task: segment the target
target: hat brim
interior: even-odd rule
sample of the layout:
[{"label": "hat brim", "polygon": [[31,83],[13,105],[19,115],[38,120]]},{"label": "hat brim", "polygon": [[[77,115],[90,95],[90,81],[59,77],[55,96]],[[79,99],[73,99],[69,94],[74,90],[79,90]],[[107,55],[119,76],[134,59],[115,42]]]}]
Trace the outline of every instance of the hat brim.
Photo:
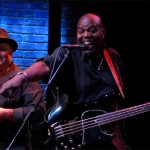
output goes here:
[{"label": "hat brim", "polygon": [[8,38],[0,38],[0,43],[6,43],[10,45],[13,50],[13,52],[17,50],[16,49],[18,48],[18,45],[16,41],[12,39]]}]

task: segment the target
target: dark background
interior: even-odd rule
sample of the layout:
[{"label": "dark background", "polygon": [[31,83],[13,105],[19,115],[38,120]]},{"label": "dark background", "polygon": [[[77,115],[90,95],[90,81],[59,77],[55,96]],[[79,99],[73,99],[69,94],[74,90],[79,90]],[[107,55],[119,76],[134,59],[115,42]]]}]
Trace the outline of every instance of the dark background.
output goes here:
[{"label": "dark background", "polygon": [[[98,14],[101,18],[106,29],[106,36],[105,40],[108,46],[117,49],[121,55],[124,62],[126,81],[125,79],[127,94],[127,98],[126,102],[128,107],[138,105],[143,103],[150,102],[149,88],[150,84],[150,75],[149,71],[150,59],[149,55],[150,33],[150,2],[145,0],[137,1],[122,1],[124,0],[116,1],[112,0],[110,1],[106,0],[100,1],[84,1],[86,0],[79,1],[75,1],[64,1],[63,3],[69,4],[68,7],[71,7],[72,18],[78,18],[85,13],[90,12]],[[136,149],[150,149],[150,137],[149,139],[150,131],[150,112],[145,113],[126,119],[126,132],[128,141],[130,145]],[[56,27],[57,23],[57,31],[51,28],[51,33],[50,38],[52,37],[53,41],[57,41],[50,44],[52,48],[59,44],[58,36],[56,36],[56,31],[60,32],[60,21],[54,22],[54,20],[49,25]],[[60,0],[56,10],[56,4],[50,5],[54,8],[50,10],[57,14],[57,17],[60,19],[61,11]],[[54,3],[53,1],[49,3]],[[76,25],[76,21],[74,24]]]}]

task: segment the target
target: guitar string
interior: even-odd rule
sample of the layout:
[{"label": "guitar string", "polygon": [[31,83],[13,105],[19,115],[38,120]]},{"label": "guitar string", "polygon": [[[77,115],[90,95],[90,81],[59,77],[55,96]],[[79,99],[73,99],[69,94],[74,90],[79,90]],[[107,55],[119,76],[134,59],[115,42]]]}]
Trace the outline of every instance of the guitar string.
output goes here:
[{"label": "guitar string", "polygon": [[[60,128],[60,131],[58,131],[59,133],[56,133],[56,135],[58,139],[58,138],[63,136],[64,137],[66,135],[72,134],[76,132],[80,132],[80,131],[83,131],[83,128],[80,128],[82,126],[80,125],[81,123],[76,125],[80,125],[79,127],[73,128],[71,130],[70,127],[68,127],[70,129],[65,131],[65,129],[62,130],[62,128]],[[87,125],[85,125],[84,130],[91,128],[91,127],[95,127],[100,125],[97,125],[99,123],[98,120],[96,124],[94,123],[94,125],[90,124],[90,126]],[[105,123],[109,123],[115,121],[113,120],[113,121],[111,121],[111,119],[110,119],[108,117],[109,121]],[[139,114],[139,111],[136,113]],[[78,128],[79,130],[76,129]],[[141,111],[142,113],[143,111]],[[60,133],[61,135],[59,135]],[[73,131],[76,130],[76,131]],[[65,132],[67,132],[65,133]],[[107,120],[106,120],[107,121]],[[80,121],[79,121],[80,122]],[[87,123],[88,123],[88,122]],[[85,123],[84,123],[85,124]],[[58,130],[59,130],[59,129]]]},{"label": "guitar string", "polygon": [[[111,119],[107,118],[107,119],[109,119],[108,122],[105,123],[109,123],[112,122]],[[97,124],[94,123],[94,126],[97,126]],[[82,130],[76,130],[77,133],[78,131],[82,131]],[[76,123],[77,125],[80,125],[81,123],[79,124]],[[70,131],[70,128],[68,126],[69,130],[68,131]],[[87,129],[92,127],[84,128]],[[74,133],[74,131],[71,132],[71,133]],[[75,130],[73,128],[71,130]],[[136,112],[139,113],[139,111]],[[96,117],[93,117],[93,118],[96,118]],[[78,122],[81,122],[81,121],[78,121]],[[71,124],[69,123],[70,126],[72,123]],[[87,125],[84,126],[86,127]],[[108,115],[107,113],[106,115]],[[85,120],[87,120],[86,118]],[[97,123],[99,123],[98,121]],[[90,125],[92,125],[91,123]],[[67,134],[69,134],[68,132]],[[92,119],[92,118],[89,118]],[[89,122],[86,122],[89,123]],[[65,129],[62,129],[65,130]],[[79,127],[81,127],[79,126]],[[65,132],[65,131],[63,133]],[[143,110],[143,109],[142,109]],[[143,111],[142,111],[143,112]],[[110,116],[111,117],[111,116]],[[106,120],[107,121],[107,120]],[[85,123],[84,123],[85,124]],[[93,126],[92,126],[93,127]],[[80,128],[79,128],[80,129]],[[67,131],[66,131],[67,132]],[[63,134],[64,135],[64,134]]]},{"label": "guitar string", "polygon": [[[55,127],[55,133],[57,138],[62,137],[66,135],[67,135],[81,131],[83,131],[83,129],[82,125],[84,125],[84,129],[88,129],[94,127],[102,125],[116,121],[117,121],[116,117],[118,116],[122,118],[123,119],[125,115],[127,118],[128,114],[129,116],[133,116],[142,112],[145,112],[149,110],[149,106],[146,105],[150,105],[150,103],[147,104],[144,104],[136,106],[135,106],[128,108],[117,111],[116,111],[109,113],[108,113],[101,115],[95,117],[92,117],[87,119],[81,120],[74,122],[69,123],[64,125],[60,125],[57,127]],[[99,116],[102,118],[100,119],[99,120]],[[130,112],[125,112],[125,111],[129,111]],[[70,127],[73,127],[71,130]],[[119,115],[116,113],[120,113]],[[114,114],[115,116],[113,119]],[[94,121],[92,120],[95,119]],[[120,118],[119,120],[121,120]],[[89,124],[90,123],[92,124]]]}]

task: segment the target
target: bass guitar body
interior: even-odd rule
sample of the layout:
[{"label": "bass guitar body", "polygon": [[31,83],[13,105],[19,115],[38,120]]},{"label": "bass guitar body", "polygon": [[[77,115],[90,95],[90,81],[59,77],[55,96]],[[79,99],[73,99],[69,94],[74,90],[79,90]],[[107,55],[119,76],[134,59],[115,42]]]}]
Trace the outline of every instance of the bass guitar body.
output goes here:
[{"label": "bass guitar body", "polygon": [[[105,121],[107,117],[107,116],[102,116],[106,114],[107,114],[107,112],[103,110],[99,109],[99,103],[96,102],[89,105],[67,104],[69,103],[63,104],[57,104],[52,110],[48,116],[49,127],[51,134],[52,137],[55,141],[57,146],[61,149],[69,149],[67,150],[76,149],[84,149],[89,143],[100,140],[101,141],[108,141],[112,139],[113,135],[113,133],[105,130],[105,127],[110,125]],[[111,97],[107,98],[110,99],[110,98]],[[98,118],[101,117],[103,118]]]}]

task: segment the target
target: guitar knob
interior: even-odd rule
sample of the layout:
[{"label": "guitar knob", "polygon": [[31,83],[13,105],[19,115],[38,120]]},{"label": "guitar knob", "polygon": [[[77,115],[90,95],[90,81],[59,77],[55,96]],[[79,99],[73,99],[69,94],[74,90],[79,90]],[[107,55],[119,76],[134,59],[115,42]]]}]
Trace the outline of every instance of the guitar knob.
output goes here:
[{"label": "guitar knob", "polygon": [[69,140],[71,144],[73,144],[73,140]]},{"label": "guitar knob", "polygon": [[78,148],[82,148],[82,145],[80,144],[78,144]]},{"label": "guitar knob", "polygon": [[76,150],[75,147],[72,147],[71,150]]},{"label": "guitar knob", "polygon": [[60,143],[60,144],[63,148],[64,144],[64,143]]},{"label": "guitar knob", "polygon": [[64,146],[64,149],[67,150],[68,150],[68,146]]}]

